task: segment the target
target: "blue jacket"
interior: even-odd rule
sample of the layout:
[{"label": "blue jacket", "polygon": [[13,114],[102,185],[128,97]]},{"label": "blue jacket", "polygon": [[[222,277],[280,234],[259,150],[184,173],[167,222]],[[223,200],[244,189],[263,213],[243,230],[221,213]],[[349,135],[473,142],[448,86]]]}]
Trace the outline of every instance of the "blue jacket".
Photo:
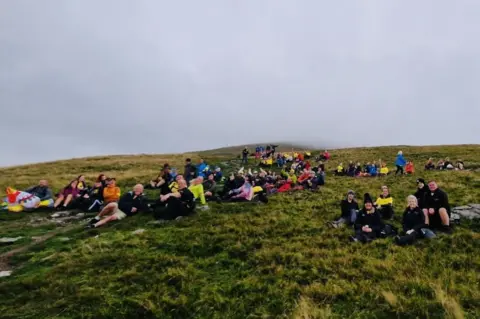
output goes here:
[{"label": "blue jacket", "polygon": [[400,166],[404,166],[406,165],[406,161],[403,156],[404,155],[400,154],[399,155],[398,154],[395,162],[395,165]]},{"label": "blue jacket", "polygon": [[201,176],[206,177],[206,172],[205,172],[208,165],[204,162],[200,164],[197,167],[197,176]]},{"label": "blue jacket", "polygon": [[368,168],[368,173],[373,176],[377,175],[377,167],[374,165],[370,165]]}]

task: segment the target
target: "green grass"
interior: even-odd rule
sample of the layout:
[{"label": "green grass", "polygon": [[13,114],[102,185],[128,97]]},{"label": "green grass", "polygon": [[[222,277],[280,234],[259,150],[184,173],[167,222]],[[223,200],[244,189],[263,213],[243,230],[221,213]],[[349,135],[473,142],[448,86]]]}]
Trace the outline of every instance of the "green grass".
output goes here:
[{"label": "green grass", "polygon": [[[391,188],[398,217],[403,209],[406,196],[415,191],[415,178],[435,179],[448,194],[453,205],[480,203],[480,174],[475,172],[422,172],[421,167],[428,157],[462,158],[468,167],[480,167],[480,146],[465,146],[402,147],[407,158],[415,160],[417,172],[414,176],[358,179],[328,176],[326,186],[316,193],[306,191],[272,196],[268,205],[230,204],[211,204],[211,210],[181,221],[158,226],[147,225],[153,216],[139,215],[90,232],[77,229],[56,236],[10,259],[15,271],[11,277],[0,278],[0,311],[2,318],[480,318],[480,223],[463,221],[453,235],[441,235],[433,240],[419,242],[410,247],[396,247],[390,239],[381,239],[367,245],[352,244],[348,241],[349,229],[329,229],[324,223],[339,215],[338,204],[348,189],[354,189],[359,194],[369,191],[376,196],[384,183]],[[116,176],[124,191],[140,180],[144,182],[155,175],[165,160],[180,168],[184,157],[199,158],[194,154],[183,155],[93,158],[0,169],[0,188],[10,185],[28,186],[46,175],[56,190],[81,172],[91,179],[101,171]],[[385,160],[392,166],[398,147],[335,150],[327,168],[332,170],[338,162]],[[27,224],[32,215],[0,213],[0,236],[34,236],[50,230],[49,226],[34,228]],[[203,153],[209,163],[224,163],[234,155]],[[139,228],[147,229],[142,235],[132,235],[132,231]],[[64,243],[58,238],[66,236],[72,239]]]}]

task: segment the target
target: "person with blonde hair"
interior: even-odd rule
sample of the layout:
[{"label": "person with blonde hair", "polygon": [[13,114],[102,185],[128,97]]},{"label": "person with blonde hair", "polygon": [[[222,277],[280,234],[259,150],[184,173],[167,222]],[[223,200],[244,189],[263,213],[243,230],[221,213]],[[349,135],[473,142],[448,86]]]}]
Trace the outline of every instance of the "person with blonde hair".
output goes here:
[{"label": "person with blonde hair", "polygon": [[403,175],[404,173],[404,166],[406,165],[406,161],[403,155],[403,151],[399,151],[396,158],[395,164],[397,169],[395,173],[395,175],[399,175],[397,174]]},{"label": "person with blonde hair", "polygon": [[432,238],[436,235],[429,229],[426,223],[425,216],[421,208],[419,207],[417,197],[413,195],[409,195],[407,198],[407,206],[404,212],[402,220],[403,233],[402,236],[395,236],[395,242],[399,245],[409,245],[414,243],[417,239],[424,238]]}]

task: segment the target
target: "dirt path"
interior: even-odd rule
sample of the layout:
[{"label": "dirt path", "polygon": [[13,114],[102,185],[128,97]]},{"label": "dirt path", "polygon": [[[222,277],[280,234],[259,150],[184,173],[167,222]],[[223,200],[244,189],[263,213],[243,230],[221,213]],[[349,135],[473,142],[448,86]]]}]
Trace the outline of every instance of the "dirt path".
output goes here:
[{"label": "dirt path", "polygon": [[76,224],[72,224],[65,227],[58,228],[39,237],[36,237],[34,241],[28,244],[11,250],[0,255],[0,271],[7,271],[13,269],[9,264],[9,259],[13,256],[20,253],[27,251],[32,247],[39,244],[44,242],[49,239],[59,234],[65,233],[67,232],[81,227],[81,225]]}]

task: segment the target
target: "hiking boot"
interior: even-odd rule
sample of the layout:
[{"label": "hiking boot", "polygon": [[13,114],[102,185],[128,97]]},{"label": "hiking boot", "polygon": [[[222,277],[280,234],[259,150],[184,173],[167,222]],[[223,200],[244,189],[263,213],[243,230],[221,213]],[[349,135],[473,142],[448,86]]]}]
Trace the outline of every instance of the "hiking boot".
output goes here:
[{"label": "hiking boot", "polygon": [[95,218],[92,218],[88,223],[89,225],[93,225],[97,223],[99,220]]},{"label": "hiking boot", "polygon": [[395,236],[394,238],[394,242],[398,245],[400,245],[400,236]]},{"label": "hiking boot", "polygon": [[447,234],[451,234],[453,233],[453,229],[448,225],[444,225],[438,230],[441,232]]}]

